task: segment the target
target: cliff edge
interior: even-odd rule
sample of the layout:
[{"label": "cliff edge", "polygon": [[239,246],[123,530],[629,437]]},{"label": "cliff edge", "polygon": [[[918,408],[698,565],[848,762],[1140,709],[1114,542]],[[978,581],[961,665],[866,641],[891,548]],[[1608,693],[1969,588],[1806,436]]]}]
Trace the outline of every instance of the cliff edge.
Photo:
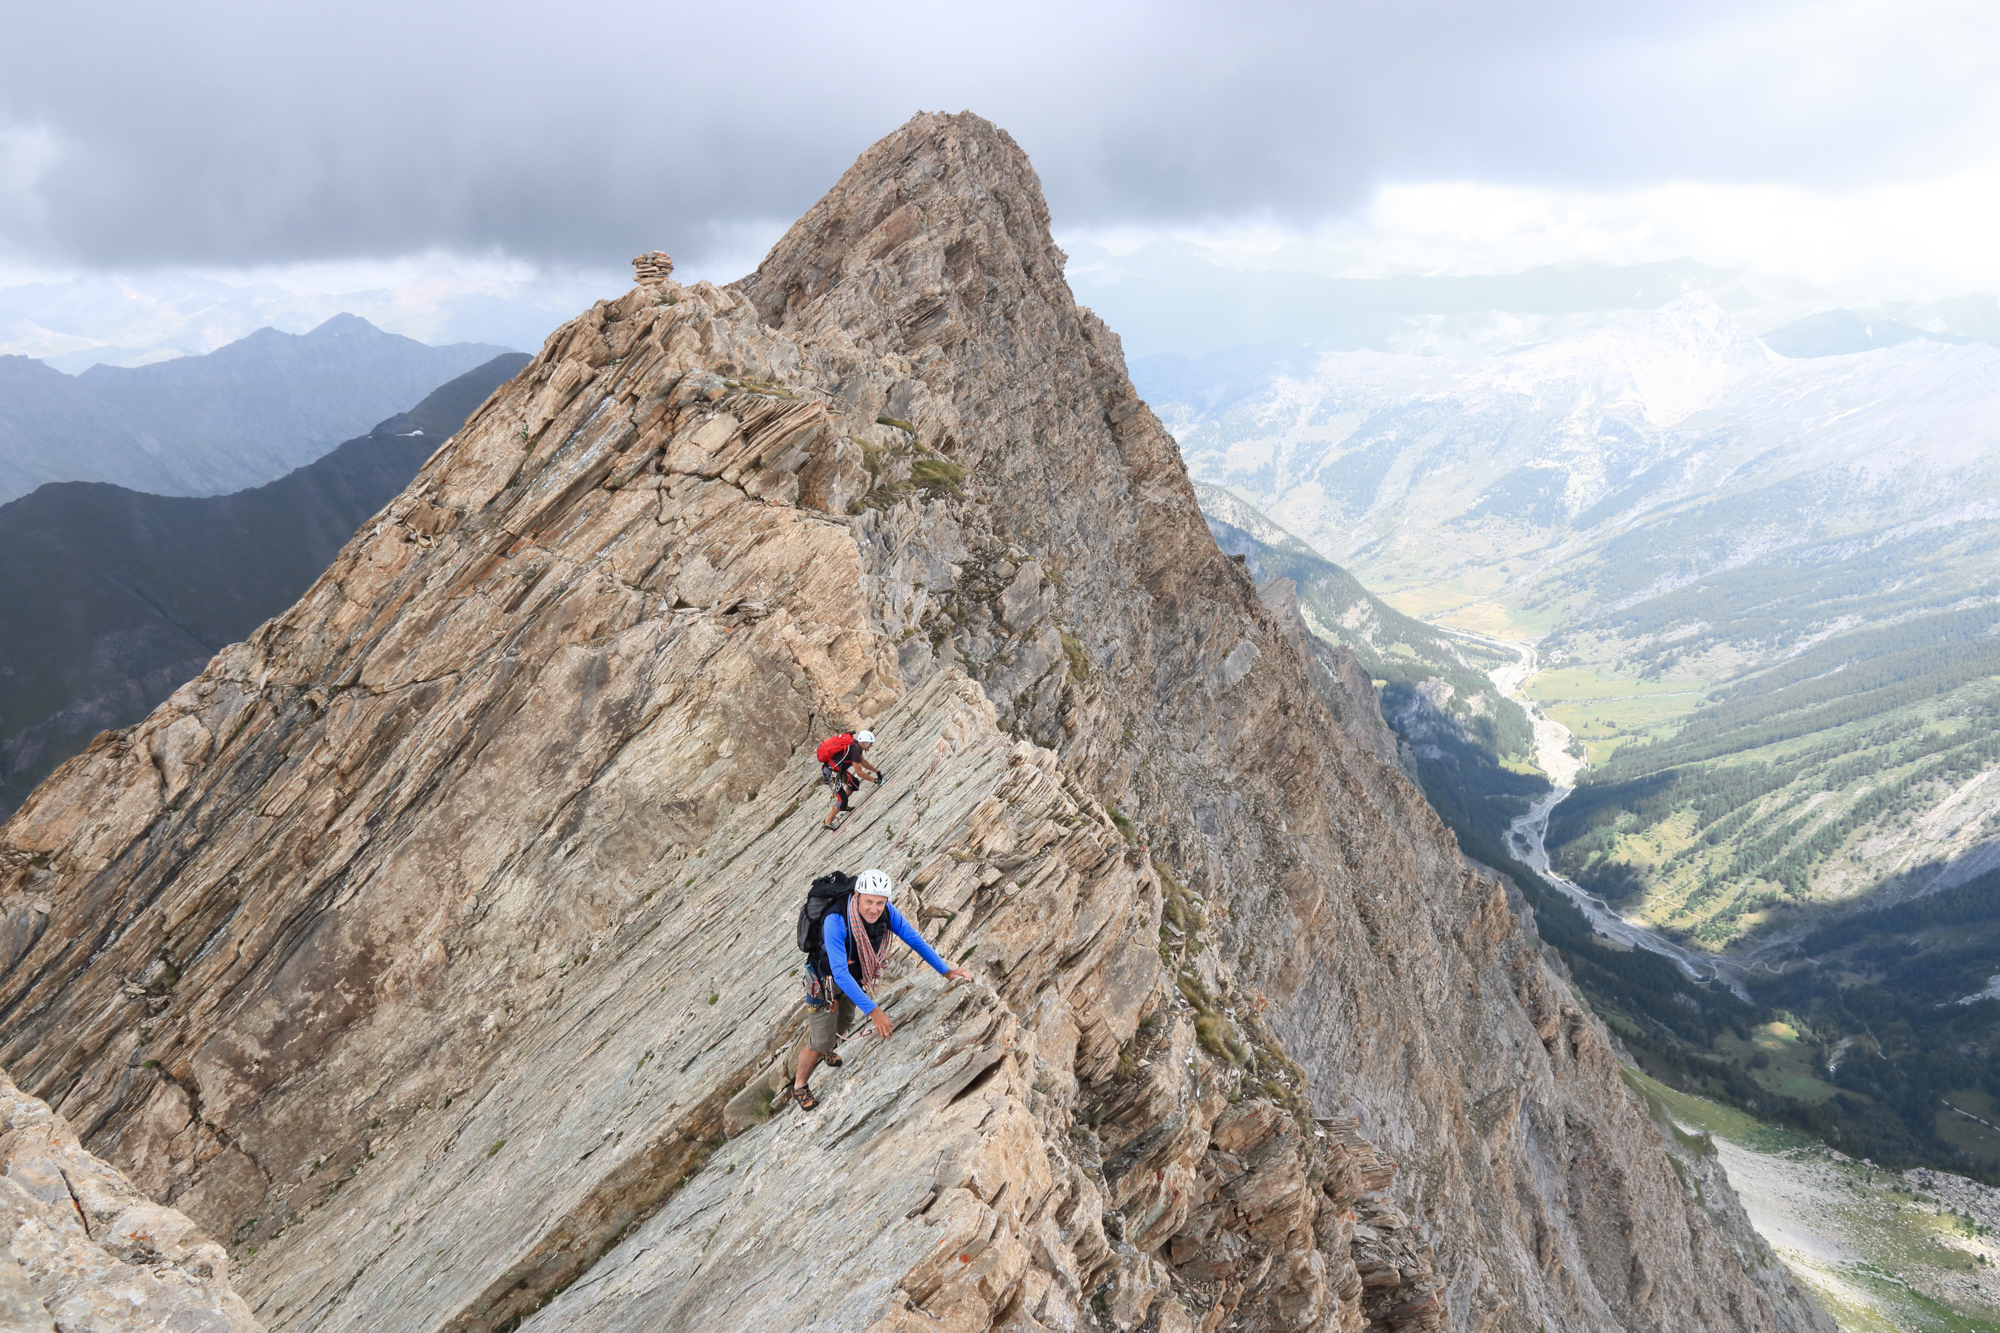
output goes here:
[{"label": "cliff edge", "polygon": [[171,1330],[175,1333],[262,1333],[246,1304],[229,1286],[229,1261],[222,1247],[201,1233],[190,1219],[145,1197],[115,1169],[85,1151],[71,1127],[40,1100],[26,1096],[0,1072],[0,1254],[0,1327],[11,1333],[82,1333],[121,1329]]},{"label": "cliff edge", "polygon": [[[1605,1037],[1386,753],[1340,667],[1316,659],[1210,536],[1173,443],[1130,386],[1116,338],[1070,297],[1034,171],[1009,137],[975,115],[922,115],[871,149],[741,284],[681,286],[658,273],[558,330],[292,608],[225,653],[138,727],[102,736],[0,827],[0,1062],[77,1124],[87,1144],[232,1245],[242,1290],[272,1329],[1255,1329],[1826,1328],[1706,1175],[1626,1091]],[[885,987],[896,1038],[856,1038],[811,1116],[771,1103],[801,1029],[792,915],[812,874],[870,863],[911,887],[901,906],[978,979],[951,987],[904,959]],[[838,834],[822,833],[812,743],[866,722],[888,774]]]}]

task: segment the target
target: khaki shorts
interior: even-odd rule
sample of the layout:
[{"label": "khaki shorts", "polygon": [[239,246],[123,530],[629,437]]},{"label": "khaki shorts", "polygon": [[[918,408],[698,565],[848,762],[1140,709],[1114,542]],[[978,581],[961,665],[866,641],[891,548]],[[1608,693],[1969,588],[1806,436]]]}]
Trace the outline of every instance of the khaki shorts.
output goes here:
[{"label": "khaki shorts", "polygon": [[839,1036],[852,1028],[857,1011],[853,1001],[829,979],[828,986],[837,996],[836,1004],[809,1012],[808,1048],[822,1055],[834,1053]]}]

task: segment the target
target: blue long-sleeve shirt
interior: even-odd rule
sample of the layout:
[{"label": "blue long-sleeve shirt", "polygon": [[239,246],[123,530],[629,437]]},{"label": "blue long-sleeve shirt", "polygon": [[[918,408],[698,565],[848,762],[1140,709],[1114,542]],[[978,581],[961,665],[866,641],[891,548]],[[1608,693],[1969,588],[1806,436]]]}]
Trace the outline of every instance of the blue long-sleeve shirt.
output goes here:
[{"label": "blue long-sleeve shirt", "polygon": [[[862,1014],[872,1013],[877,1005],[865,992],[849,968],[848,928],[844,913],[828,912],[823,923],[823,940],[832,975],[842,991]],[[950,968],[892,904],[886,908],[891,931],[921,955],[937,973],[946,974]]]}]

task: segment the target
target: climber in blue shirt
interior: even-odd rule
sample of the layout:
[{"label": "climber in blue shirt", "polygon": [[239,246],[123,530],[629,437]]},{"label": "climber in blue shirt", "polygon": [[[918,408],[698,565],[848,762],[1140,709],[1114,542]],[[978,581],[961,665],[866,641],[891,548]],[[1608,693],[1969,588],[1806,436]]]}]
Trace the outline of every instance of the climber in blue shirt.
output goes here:
[{"label": "climber in blue shirt", "polygon": [[838,1040],[851,1026],[856,1012],[868,1015],[878,1037],[888,1039],[894,1025],[868,993],[880,974],[882,953],[891,932],[911,947],[936,971],[950,980],[970,980],[969,972],[946,963],[889,901],[894,883],[884,871],[863,870],[846,896],[826,904],[821,927],[821,948],[807,962],[813,984],[807,1045],[800,1052],[792,1095],[802,1110],[813,1110],[817,1101],[807,1082],[819,1062],[836,1068],[843,1062],[835,1050]]}]

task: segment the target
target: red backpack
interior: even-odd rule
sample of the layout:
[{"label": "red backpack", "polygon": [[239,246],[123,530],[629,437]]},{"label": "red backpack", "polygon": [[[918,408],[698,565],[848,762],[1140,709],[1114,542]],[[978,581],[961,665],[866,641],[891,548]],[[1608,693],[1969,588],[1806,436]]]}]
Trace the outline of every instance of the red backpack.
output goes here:
[{"label": "red backpack", "polygon": [[816,753],[818,761],[823,764],[830,764],[842,756],[854,743],[852,734],[844,733],[823,741],[819,746]]}]

